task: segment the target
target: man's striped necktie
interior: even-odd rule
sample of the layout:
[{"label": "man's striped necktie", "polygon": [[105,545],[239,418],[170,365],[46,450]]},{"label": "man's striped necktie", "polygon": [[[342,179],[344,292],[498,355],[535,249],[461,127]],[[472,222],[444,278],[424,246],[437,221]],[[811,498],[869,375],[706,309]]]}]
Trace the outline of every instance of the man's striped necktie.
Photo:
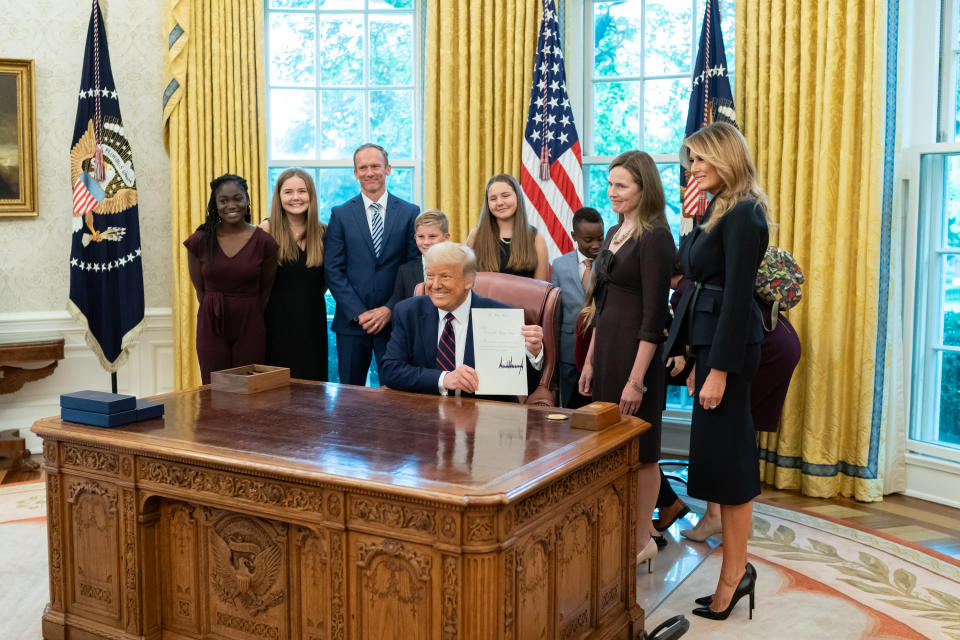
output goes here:
[{"label": "man's striped necktie", "polygon": [[381,214],[381,205],[376,202],[370,204],[372,216],[372,229],[371,233],[376,256],[379,258],[382,252],[383,232],[383,218]]},{"label": "man's striped necktie", "polygon": [[453,371],[456,367],[456,362],[455,337],[453,325],[454,315],[448,311],[445,317],[445,324],[437,348],[437,363],[440,369],[447,371]]}]

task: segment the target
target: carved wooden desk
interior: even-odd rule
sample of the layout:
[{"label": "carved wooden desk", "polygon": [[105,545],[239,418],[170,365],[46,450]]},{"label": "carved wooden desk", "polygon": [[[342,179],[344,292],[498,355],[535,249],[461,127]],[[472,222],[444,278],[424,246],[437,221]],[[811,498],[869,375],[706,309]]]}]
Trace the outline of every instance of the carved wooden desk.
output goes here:
[{"label": "carved wooden desk", "polygon": [[546,419],[548,411],[513,404],[413,395],[377,389],[295,382],[286,387],[247,396],[200,389],[163,396],[165,417],[116,429],[85,427],[51,418],[38,421],[32,430],[43,438],[47,485],[51,600],[43,616],[44,638],[445,640],[449,639],[634,638],[643,628],[643,612],[635,601],[636,448],[645,423],[631,417],[601,432],[579,431]]}]

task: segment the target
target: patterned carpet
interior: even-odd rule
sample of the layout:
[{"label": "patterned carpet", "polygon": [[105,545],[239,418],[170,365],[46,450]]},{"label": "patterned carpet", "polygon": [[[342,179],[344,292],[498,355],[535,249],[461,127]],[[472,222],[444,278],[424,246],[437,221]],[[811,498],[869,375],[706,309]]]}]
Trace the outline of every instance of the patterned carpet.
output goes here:
[{"label": "patterned carpet", "polygon": [[[726,622],[710,621],[690,615],[694,598],[713,592],[723,547],[716,549],[658,606],[647,613],[648,629],[676,613],[685,614],[692,626],[684,638],[736,639],[740,638],[874,640],[937,638],[960,640],[960,562],[920,546],[872,531],[853,528],[821,516],[755,503],[754,532],[748,552],[759,574],[754,619],[749,621],[747,602],[745,598]],[[17,576],[0,582],[0,611],[19,611],[18,620],[0,618],[0,639],[35,640],[40,638],[40,617],[48,598],[44,484],[39,481],[0,486],[0,563],[6,576]]]},{"label": "patterned carpet", "polygon": [[846,640],[872,640],[934,638],[960,639],[960,562],[905,541],[839,524],[828,519],[757,503],[754,512],[754,533],[749,545],[750,558],[759,573],[754,618],[749,621],[747,599],[742,600],[727,621],[710,621],[689,614],[695,598],[713,592],[720,565],[722,547],[713,552],[664,602],[647,614],[649,628],[677,613],[685,614],[692,625],[685,638],[737,639],[749,636],[768,639],[835,638]]}]

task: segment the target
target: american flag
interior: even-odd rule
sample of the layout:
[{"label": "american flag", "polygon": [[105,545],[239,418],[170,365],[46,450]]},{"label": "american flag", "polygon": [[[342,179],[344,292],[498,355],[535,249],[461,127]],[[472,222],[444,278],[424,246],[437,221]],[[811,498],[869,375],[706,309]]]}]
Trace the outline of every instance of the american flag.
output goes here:
[{"label": "american flag", "polygon": [[[722,121],[737,125],[724,48],[720,21],[719,0],[707,0],[693,80],[685,132],[685,136],[690,136],[701,128],[713,122]],[[680,173],[683,219],[680,234],[688,233],[693,228],[693,219],[702,215],[706,207],[706,194],[699,191],[696,181],[689,180],[688,172],[681,166]]]},{"label": "american flag", "polygon": [[538,42],[530,104],[522,151],[521,184],[529,209],[536,212],[532,222],[545,239],[551,261],[556,257],[573,250],[574,246],[569,233],[574,212],[583,206],[583,179],[581,150],[566,89],[564,61],[553,0],[543,0],[543,13]]}]

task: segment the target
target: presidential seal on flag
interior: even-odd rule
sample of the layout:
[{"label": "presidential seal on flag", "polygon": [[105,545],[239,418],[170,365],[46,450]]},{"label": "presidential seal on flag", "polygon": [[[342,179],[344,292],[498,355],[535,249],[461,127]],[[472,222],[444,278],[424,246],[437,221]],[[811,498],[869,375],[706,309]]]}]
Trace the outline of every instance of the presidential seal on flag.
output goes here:
[{"label": "presidential seal on flag", "polygon": [[73,140],[70,150],[70,168],[73,210],[70,267],[70,296],[67,310],[86,327],[86,341],[107,371],[114,372],[124,360],[130,346],[142,327],[144,315],[144,298],[136,180],[130,144],[125,134],[109,57],[105,30],[98,0],[93,0],[85,50]]}]

